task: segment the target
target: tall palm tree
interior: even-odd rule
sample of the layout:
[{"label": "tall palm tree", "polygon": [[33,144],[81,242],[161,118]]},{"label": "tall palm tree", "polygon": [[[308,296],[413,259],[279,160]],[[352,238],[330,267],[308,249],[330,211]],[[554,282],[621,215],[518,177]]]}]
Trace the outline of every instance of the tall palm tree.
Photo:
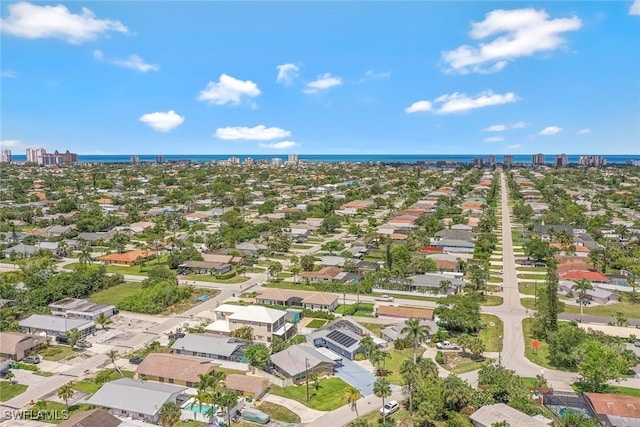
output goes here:
[{"label": "tall palm tree", "polygon": [[357,406],[357,402],[362,396],[360,391],[356,388],[352,386],[349,386],[345,391],[345,396],[349,405],[350,405],[351,410],[356,412],[356,416],[360,416],[358,414]]},{"label": "tall palm tree", "polygon": [[181,412],[180,407],[174,402],[168,402],[163,404],[158,414],[158,418],[160,423],[163,427],[172,427],[176,425],[180,420]]},{"label": "tall palm tree", "polygon": [[427,358],[419,358],[417,365],[418,372],[421,378],[427,378],[434,379],[438,378],[439,373],[438,366],[433,359]]},{"label": "tall palm tree", "polygon": [[62,385],[58,390],[57,396],[65,401],[65,404],[68,411],[69,409],[68,400],[72,397],[75,392],[69,383],[65,383],[67,384]]},{"label": "tall palm tree", "polygon": [[447,406],[454,410],[458,411],[462,408],[467,405],[471,397],[470,394],[470,386],[458,376],[451,374],[442,381],[442,396]]},{"label": "tall palm tree", "polygon": [[98,317],[94,321],[101,326],[103,330],[106,329],[106,325],[113,323],[113,321],[103,313],[100,313]]},{"label": "tall palm tree", "polygon": [[579,279],[576,283],[573,288],[578,292],[579,297],[580,309],[581,320],[582,322],[583,314],[584,303],[586,296],[586,292],[589,290],[593,290],[593,286],[588,280],[584,279]]},{"label": "tall palm tree", "polygon": [[409,399],[409,411],[412,412],[413,408],[413,391],[414,387],[419,379],[419,372],[416,363],[406,358],[402,363],[400,367],[400,373],[404,381],[406,394],[408,395]]},{"label": "tall palm tree", "polygon": [[118,373],[119,373],[121,377],[125,377],[116,363],[116,359],[120,356],[117,350],[110,350],[106,355],[108,357]]},{"label": "tall palm tree", "polygon": [[83,249],[80,254],[79,259],[79,263],[83,265],[85,265],[91,263],[92,260],[90,252],[86,249]]},{"label": "tall palm tree", "polygon": [[366,357],[371,360],[371,356],[376,347],[376,345],[372,337],[368,335],[361,340],[361,345],[365,352]]},{"label": "tall palm tree", "polygon": [[[386,398],[390,397],[392,393],[389,381],[383,377],[377,379],[374,384],[374,395],[382,399],[382,406],[384,407]],[[383,412],[383,420],[386,424],[386,414],[387,413]]]},{"label": "tall palm tree", "polygon": [[416,364],[417,355],[417,351],[419,344],[427,338],[430,331],[430,328],[426,325],[421,324],[419,318],[410,318],[405,321],[405,326],[402,328],[401,333],[406,335],[407,339],[413,342],[413,363]]}]

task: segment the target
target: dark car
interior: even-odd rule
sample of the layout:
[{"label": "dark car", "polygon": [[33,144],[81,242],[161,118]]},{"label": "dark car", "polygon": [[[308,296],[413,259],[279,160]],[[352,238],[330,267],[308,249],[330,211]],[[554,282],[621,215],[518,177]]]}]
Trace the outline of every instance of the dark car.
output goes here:
[{"label": "dark car", "polygon": [[56,338],[56,342],[60,344],[69,344],[70,342],[68,337],[66,336],[57,336]]},{"label": "dark car", "polygon": [[185,337],[185,333],[174,333],[169,335],[169,339],[174,339],[183,338]]},{"label": "dark car", "polygon": [[136,356],[129,359],[129,363],[136,365],[139,365],[144,359],[145,358],[138,356]]}]

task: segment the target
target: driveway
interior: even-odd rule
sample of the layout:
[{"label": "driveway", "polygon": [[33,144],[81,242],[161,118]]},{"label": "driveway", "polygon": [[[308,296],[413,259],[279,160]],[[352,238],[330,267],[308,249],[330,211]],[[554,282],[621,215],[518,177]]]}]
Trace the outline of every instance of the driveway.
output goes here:
[{"label": "driveway", "polygon": [[373,394],[373,385],[376,379],[375,375],[360,366],[354,362],[343,357],[342,366],[336,368],[336,375],[350,385],[360,390],[360,391],[363,396]]}]

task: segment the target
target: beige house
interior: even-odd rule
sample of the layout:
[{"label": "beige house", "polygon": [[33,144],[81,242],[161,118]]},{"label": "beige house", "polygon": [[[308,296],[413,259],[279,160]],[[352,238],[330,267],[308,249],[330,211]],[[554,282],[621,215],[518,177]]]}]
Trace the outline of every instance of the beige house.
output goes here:
[{"label": "beige house", "polygon": [[282,289],[271,288],[266,290],[256,297],[256,302],[260,304],[292,306],[302,307],[312,310],[320,310],[332,312],[338,305],[339,295],[335,294]]},{"label": "beige house", "polygon": [[253,340],[267,342],[271,342],[274,335],[286,339],[290,338],[295,332],[295,326],[285,322],[286,311],[282,310],[277,310],[257,305],[247,306],[237,306],[224,304],[215,309],[216,317],[216,321],[206,327],[207,332],[226,334],[230,334],[239,329],[247,326],[253,328]]},{"label": "beige house", "polygon": [[45,341],[44,338],[15,332],[0,332],[0,358],[5,358],[17,361],[21,360],[32,350],[36,349]]}]

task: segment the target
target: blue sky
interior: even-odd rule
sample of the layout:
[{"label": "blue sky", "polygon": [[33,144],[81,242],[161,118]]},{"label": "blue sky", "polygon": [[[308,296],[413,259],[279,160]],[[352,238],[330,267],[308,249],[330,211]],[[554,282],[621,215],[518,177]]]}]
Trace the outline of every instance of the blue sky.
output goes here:
[{"label": "blue sky", "polygon": [[181,2],[75,2],[1,3],[1,146],[21,155],[26,147],[38,146],[87,154],[258,154],[295,152],[302,154],[490,154],[559,153],[638,154],[640,149],[640,5],[631,1],[601,2]]}]

